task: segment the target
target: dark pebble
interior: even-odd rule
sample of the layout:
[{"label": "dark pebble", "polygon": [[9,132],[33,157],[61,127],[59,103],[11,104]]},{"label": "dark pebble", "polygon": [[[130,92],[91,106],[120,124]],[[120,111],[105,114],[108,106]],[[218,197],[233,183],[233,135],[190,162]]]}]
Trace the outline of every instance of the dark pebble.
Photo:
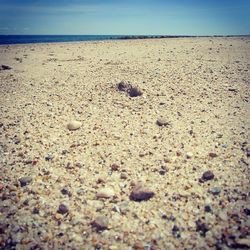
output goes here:
[{"label": "dark pebble", "polygon": [[34,214],[39,214],[40,211],[39,208],[35,207],[34,208],[32,212]]},{"label": "dark pebble", "polygon": [[65,187],[61,189],[61,193],[64,195],[68,195],[70,198],[72,195],[72,194],[69,189],[68,187]]},{"label": "dark pebble", "polygon": [[111,171],[118,171],[120,167],[118,167],[120,166],[116,164],[112,164],[111,167]]},{"label": "dark pebble", "polygon": [[211,205],[207,204],[206,206],[205,204],[204,211],[207,212],[212,212],[212,208]]},{"label": "dark pebble", "polygon": [[161,175],[165,175],[166,174],[168,170],[167,167],[163,166],[162,165],[160,170],[159,171],[160,176]]},{"label": "dark pebble", "polygon": [[5,65],[1,65],[1,69],[4,70],[8,70],[13,69],[9,66]]},{"label": "dark pebble", "polygon": [[243,210],[246,215],[249,216],[250,214],[250,209],[248,208],[246,208]]},{"label": "dark pebble", "polygon": [[212,171],[208,170],[209,171],[204,172],[202,176],[202,180],[204,181],[208,181],[214,179],[214,175]]},{"label": "dark pebble", "polygon": [[57,212],[61,214],[65,214],[69,212],[69,209],[67,205],[62,203],[63,204],[60,204],[58,209]]},{"label": "dark pebble", "polygon": [[21,187],[25,186],[31,183],[32,181],[32,177],[28,176],[24,177],[23,177],[19,179],[19,180]]},{"label": "dark pebble", "polygon": [[128,93],[130,97],[137,97],[142,95],[142,92],[136,87],[131,87],[133,88],[129,89]]},{"label": "dark pebble", "polygon": [[199,234],[204,237],[206,236],[206,234],[209,230],[205,223],[204,223],[199,219],[195,222],[196,224],[196,231],[201,233]]},{"label": "dark pebble", "polygon": [[180,230],[175,224],[172,229],[172,235],[178,238],[182,235],[180,235]]},{"label": "dark pebble", "polygon": [[218,156],[216,153],[211,152],[210,154],[209,152],[209,156],[212,158],[214,158]]},{"label": "dark pebble", "polygon": [[49,154],[45,156],[45,160],[47,161],[51,161],[54,157],[50,154]]},{"label": "dark pebble", "polygon": [[136,201],[141,201],[145,200],[145,201],[150,199],[151,198],[156,194],[150,190],[146,187],[140,184],[139,184],[135,186],[132,191],[130,195],[130,199]]}]

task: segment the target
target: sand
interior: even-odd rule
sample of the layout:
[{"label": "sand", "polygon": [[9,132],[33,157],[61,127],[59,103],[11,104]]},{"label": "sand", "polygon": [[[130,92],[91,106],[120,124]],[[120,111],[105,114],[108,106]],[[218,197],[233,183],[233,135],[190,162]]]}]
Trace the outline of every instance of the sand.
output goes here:
[{"label": "sand", "polygon": [[[228,38],[186,38],[85,42],[0,46],[0,65],[6,65],[12,68],[1,67],[0,74],[0,144],[1,173],[0,178],[0,248],[7,249],[164,249],[237,249],[250,247],[249,159],[250,118],[249,100],[250,37]],[[129,90],[134,87],[141,91],[142,95],[130,97]],[[119,82],[125,85],[124,89],[118,89]]]}]

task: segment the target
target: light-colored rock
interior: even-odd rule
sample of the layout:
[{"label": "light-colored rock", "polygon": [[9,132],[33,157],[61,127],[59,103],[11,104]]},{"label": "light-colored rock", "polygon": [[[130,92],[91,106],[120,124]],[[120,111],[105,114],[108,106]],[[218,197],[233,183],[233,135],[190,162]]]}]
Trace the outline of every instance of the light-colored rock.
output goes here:
[{"label": "light-colored rock", "polygon": [[104,198],[109,199],[107,198],[112,198],[115,194],[114,190],[112,188],[108,188],[108,187],[106,188],[102,188],[97,192],[96,197],[99,198]]},{"label": "light-colored rock", "polygon": [[193,157],[193,153],[191,152],[187,152],[186,155],[187,158],[190,159]]},{"label": "light-colored rock", "polygon": [[72,131],[72,130],[76,130],[80,128],[82,125],[82,123],[78,121],[74,120],[72,121],[71,121],[67,124],[67,128]]},{"label": "light-colored rock", "polygon": [[160,126],[165,126],[169,125],[169,123],[166,119],[162,118],[158,118],[156,122],[157,125]]},{"label": "light-colored rock", "polygon": [[103,216],[98,216],[92,223],[92,227],[96,228],[97,231],[99,231],[107,229],[108,227],[109,222],[107,217]]}]

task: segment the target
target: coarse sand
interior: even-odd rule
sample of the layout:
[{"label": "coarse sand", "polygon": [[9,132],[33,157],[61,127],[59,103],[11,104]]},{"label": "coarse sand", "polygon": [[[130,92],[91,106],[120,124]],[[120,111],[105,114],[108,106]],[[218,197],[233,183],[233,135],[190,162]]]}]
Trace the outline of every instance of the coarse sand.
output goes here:
[{"label": "coarse sand", "polygon": [[107,249],[111,250],[196,249],[246,249],[250,247],[249,159],[250,155],[250,98],[250,37],[208,37],[204,38],[181,38],[62,43],[0,46],[0,249]]}]

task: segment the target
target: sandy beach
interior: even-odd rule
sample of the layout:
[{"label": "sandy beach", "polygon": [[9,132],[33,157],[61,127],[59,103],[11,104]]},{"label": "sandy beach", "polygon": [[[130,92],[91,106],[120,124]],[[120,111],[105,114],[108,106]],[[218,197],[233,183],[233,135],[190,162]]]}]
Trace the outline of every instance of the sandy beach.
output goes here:
[{"label": "sandy beach", "polygon": [[0,46],[0,195],[0,249],[107,249],[111,250],[202,249],[248,249],[250,245],[249,161],[250,153],[250,90],[249,85],[250,73],[250,37],[208,37],[204,38],[178,38],[39,44]]}]

